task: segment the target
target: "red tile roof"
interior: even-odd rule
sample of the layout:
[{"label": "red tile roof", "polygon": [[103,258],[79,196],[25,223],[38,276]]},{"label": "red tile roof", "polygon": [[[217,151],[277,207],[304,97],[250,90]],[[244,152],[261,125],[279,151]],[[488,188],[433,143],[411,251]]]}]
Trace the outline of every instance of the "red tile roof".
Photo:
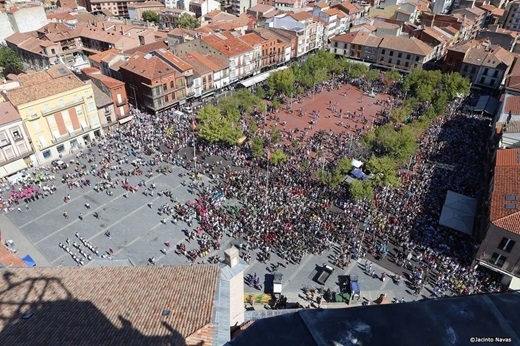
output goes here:
[{"label": "red tile roof", "polygon": [[133,55],[127,60],[121,64],[119,68],[141,76],[151,81],[158,79],[162,77],[168,76],[177,72],[175,69],[165,62],[158,57],[150,54],[145,54],[141,52],[138,52]]},{"label": "red tile roof", "polygon": [[214,35],[202,36],[202,40],[207,44],[221,53],[228,57],[243,54],[253,50],[252,46],[244,42],[237,38],[233,37],[226,37],[226,39],[223,39]]},{"label": "red tile roof", "polygon": [[513,115],[520,115],[520,95],[509,95],[506,99],[503,113],[509,114],[510,113]]},{"label": "red tile roof", "polygon": [[[216,265],[199,265],[195,266],[133,267],[95,267],[19,268],[11,270],[3,270],[0,281],[0,290],[2,297],[0,301],[2,340],[3,345],[16,345],[28,343],[39,345],[59,345],[76,344],[95,345],[108,344],[131,345],[179,345],[187,339],[201,338],[207,340],[213,332],[211,328],[219,270]],[[29,310],[34,314],[27,320],[21,319]]]},{"label": "red tile roof", "polygon": [[81,87],[85,84],[82,82],[63,65],[57,65],[47,71],[43,71],[34,73],[17,75],[22,85],[20,88],[11,90],[7,93],[7,97],[15,107],[32,101],[41,99],[67,91],[69,91]]},{"label": "red tile roof", "polygon": [[[5,124],[7,124],[17,120],[21,120],[21,119],[20,115],[16,109],[11,103],[12,102],[0,102],[0,125]],[[1,245],[0,245],[1,248],[3,246]]]},{"label": "red tile roof", "polygon": [[497,156],[494,179],[494,185],[491,198],[490,215],[490,221],[498,227],[520,235],[520,149],[505,149],[497,151]]}]

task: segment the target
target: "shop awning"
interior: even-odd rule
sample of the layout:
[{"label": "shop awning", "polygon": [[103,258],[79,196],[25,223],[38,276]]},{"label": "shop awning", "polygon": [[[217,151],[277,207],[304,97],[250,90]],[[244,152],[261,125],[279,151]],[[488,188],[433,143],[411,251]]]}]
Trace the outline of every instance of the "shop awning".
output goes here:
[{"label": "shop awning", "polygon": [[119,119],[119,124],[124,124],[130,122],[132,119],[133,121],[133,116],[129,116],[124,118],[120,120]]},{"label": "shop awning", "polygon": [[24,258],[21,258],[28,267],[32,267],[36,266],[36,263],[28,253]]}]

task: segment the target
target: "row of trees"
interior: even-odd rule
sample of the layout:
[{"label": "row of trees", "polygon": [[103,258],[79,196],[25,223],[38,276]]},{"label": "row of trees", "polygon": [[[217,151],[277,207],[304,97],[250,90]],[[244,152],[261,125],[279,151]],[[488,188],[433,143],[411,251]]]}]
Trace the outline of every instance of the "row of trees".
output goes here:
[{"label": "row of trees", "polygon": [[443,74],[439,71],[428,71],[420,69],[415,69],[403,80],[403,88],[406,98],[402,106],[392,110],[390,123],[373,130],[364,136],[364,142],[372,148],[373,155],[366,165],[368,170],[372,173],[372,178],[364,182],[358,181],[350,185],[350,193],[355,199],[371,198],[375,187],[388,186],[395,186],[399,184],[399,180],[397,176],[398,169],[403,166],[418,149],[417,139],[430,125],[435,118],[444,114],[449,102],[469,94],[470,88],[470,81],[457,73],[449,73]]},{"label": "row of trees", "polygon": [[[189,29],[197,29],[200,25],[196,18],[193,17],[187,13],[183,13],[177,20],[175,24],[177,27]],[[144,11],[142,14],[143,21],[159,24],[160,22],[160,18],[157,12],[151,11]]]},{"label": "row of trees", "polygon": [[[319,51],[316,55],[309,55],[308,59],[300,64],[295,63],[288,69],[276,72],[271,74],[266,83],[269,88],[269,96],[279,95],[288,96],[302,94],[304,91],[312,88],[316,85],[322,83],[331,79],[334,75],[337,76],[346,72],[350,78],[358,78],[362,77],[370,81],[377,80],[380,76],[380,71],[376,69],[369,69],[366,64],[352,62],[342,58],[336,58],[335,55],[326,51]],[[395,69],[383,72],[383,80],[385,84],[391,85],[400,79],[400,75]]]}]

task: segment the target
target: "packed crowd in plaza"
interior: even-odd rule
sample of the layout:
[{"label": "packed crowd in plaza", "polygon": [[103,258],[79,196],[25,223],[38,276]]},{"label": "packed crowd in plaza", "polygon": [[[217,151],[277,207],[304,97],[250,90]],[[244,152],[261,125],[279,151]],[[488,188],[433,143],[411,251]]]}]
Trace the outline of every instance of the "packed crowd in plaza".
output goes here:
[{"label": "packed crowd in plaza", "polygon": [[[330,114],[298,114],[318,123],[323,115],[354,120],[360,124],[354,128],[344,127],[339,131],[317,131],[311,134],[305,129],[282,131],[282,141],[276,145],[287,153],[287,161],[279,166],[270,165],[266,157],[252,158],[248,145],[230,147],[202,142],[194,136],[192,116],[169,111],[155,116],[136,110],[131,124],[114,130],[73,157],[73,172],[61,175],[57,168],[45,167],[34,170],[34,183],[10,185],[7,181],[2,184],[2,200],[5,212],[21,212],[21,204],[29,210],[31,201],[53,194],[60,179],[69,189],[88,188],[105,190],[108,195],[115,189],[125,188],[132,193],[127,177],[168,171],[169,164],[186,167],[194,179],[189,185],[199,196],[188,205],[176,204],[175,196],[171,196],[171,205],[160,206],[160,212],[193,226],[185,241],[197,240],[200,249],[187,251],[184,243],[176,244],[178,253],[194,262],[219,249],[223,237],[230,236],[241,241],[241,255],[247,262],[256,257],[262,261],[268,261],[273,253],[283,259],[282,265],[298,264],[306,254],[318,254],[335,249],[335,264],[340,267],[371,254],[387,256],[409,273],[408,279],[419,293],[425,283],[433,286],[435,295],[466,294],[498,290],[498,285],[489,274],[470,267],[475,248],[469,237],[440,226],[438,222],[446,191],[450,190],[478,198],[481,192],[473,176],[484,171],[485,148],[480,142],[488,130],[489,119],[454,108],[443,117],[435,120],[420,140],[420,150],[414,157],[400,187],[376,190],[377,209],[373,207],[373,201],[352,201],[344,186],[333,190],[316,181],[310,173],[343,157],[363,158],[367,154],[359,143],[361,133],[369,128],[362,112],[354,114],[342,112],[341,104],[330,104]],[[375,125],[388,122],[388,108],[399,104],[397,90],[392,90]],[[197,166],[181,149],[192,147],[196,143]],[[232,208],[221,202],[222,195],[242,202]],[[200,173],[212,178],[213,184],[205,184],[195,178]],[[355,85],[370,91],[375,87],[356,80]],[[438,167],[437,163],[453,165],[455,173]],[[297,148],[290,143],[297,136],[303,140]],[[322,93],[336,86],[332,83],[321,86]],[[322,159],[313,159],[317,151],[323,152]],[[276,111],[272,109],[271,119],[276,118]],[[147,187],[152,195],[155,189]]]}]

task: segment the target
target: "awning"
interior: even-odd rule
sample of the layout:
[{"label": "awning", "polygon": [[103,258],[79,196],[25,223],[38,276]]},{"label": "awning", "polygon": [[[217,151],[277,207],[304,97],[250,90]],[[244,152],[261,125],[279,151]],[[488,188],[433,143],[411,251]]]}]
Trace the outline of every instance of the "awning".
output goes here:
[{"label": "awning", "polygon": [[366,175],[362,170],[358,168],[354,168],[351,172],[350,174],[354,177],[361,180],[365,180],[367,176]]},{"label": "awning", "polygon": [[32,267],[36,266],[36,263],[28,253],[24,258],[21,258],[28,267]]},{"label": "awning", "polygon": [[520,291],[520,278],[518,278],[513,276],[509,286],[509,290],[518,291]]},{"label": "awning", "polygon": [[491,96],[487,95],[482,95],[478,100],[476,105],[473,110],[475,112],[484,112],[490,115],[494,115],[499,105],[499,103],[497,99]]},{"label": "awning", "polygon": [[352,159],[351,162],[352,166],[356,168],[361,168],[361,167],[363,164],[364,163],[360,161],[355,159]]},{"label": "awning", "polygon": [[240,82],[239,84],[240,84],[247,88],[264,81],[268,79],[271,74],[272,73],[284,70],[288,68],[287,66],[283,66],[281,67],[267,72],[261,73],[257,75]]},{"label": "awning", "polygon": [[133,121],[133,116],[129,116],[124,118],[120,120],[119,119],[119,124],[122,124],[120,125],[130,122],[132,119]]},{"label": "awning", "polygon": [[477,200],[473,198],[460,194],[456,193],[452,191],[448,191],[446,197],[439,221],[440,225],[465,233],[471,236],[473,233],[473,228],[477,207]]}]

